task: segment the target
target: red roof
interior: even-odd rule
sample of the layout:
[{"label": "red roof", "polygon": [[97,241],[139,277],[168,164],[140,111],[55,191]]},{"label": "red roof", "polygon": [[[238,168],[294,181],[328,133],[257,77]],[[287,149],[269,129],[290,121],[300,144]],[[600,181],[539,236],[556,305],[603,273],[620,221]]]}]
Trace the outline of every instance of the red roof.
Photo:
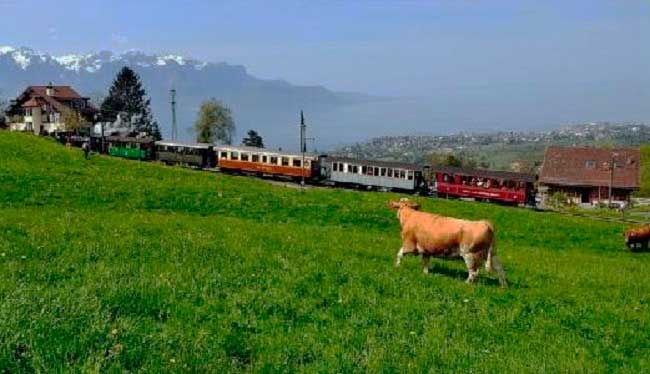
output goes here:
[{"label": "red roof", "polygon": [[[54,92],[50,96],[55,98],[58,100],[62,100],[83,99],[74,89],[69,86],[52,86]],[[32,91],[32,96],[46,96],[46,91],[49,86],[30,86],[26,90],[26,92]]]},{"label": "red roof", "polygon": [[44,104],[45,103],[43,99],[38,97],[34,97],[27,101],[23,104],[22,105],[23,108],[29,108],[38,107]]},{"label": "red roof", "polygon": [[546,151],[538,182],[545,184],[572,186],[609,186],[612,175],[611,169],[612,157],[614,158],[613,182],[612,186],[616,188],[637,189],[640,183],[640,150],[635,148],[624,148],[610,149],[590,147],[569,147],[549,146]]}]

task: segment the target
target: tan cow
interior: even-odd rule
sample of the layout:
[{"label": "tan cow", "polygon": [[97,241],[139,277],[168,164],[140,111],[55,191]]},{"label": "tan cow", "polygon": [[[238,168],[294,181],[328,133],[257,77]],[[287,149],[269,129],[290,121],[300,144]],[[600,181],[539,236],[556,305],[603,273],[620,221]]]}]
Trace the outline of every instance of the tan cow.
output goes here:
[{"label": "tan cow", "polygon": [[504,270],[496,254],[494,229],[490,222],[484,220],[480,221],[473,221],[457,219],[419,211],[419,205],[407,199],[388,202],[390,208],[396,210],[401,226],[402,246],[397,254],[396,266],[400,265],[402,257],[409,254],[422,256],[423,273],[428,273],[430,257],[455,258],[462,257],[466,263],[469,274],[466,282],[471,283],[477,278],[480,265],[485,261],[486,271],[497,271],[500,283],[503,287],[507,286]]}]

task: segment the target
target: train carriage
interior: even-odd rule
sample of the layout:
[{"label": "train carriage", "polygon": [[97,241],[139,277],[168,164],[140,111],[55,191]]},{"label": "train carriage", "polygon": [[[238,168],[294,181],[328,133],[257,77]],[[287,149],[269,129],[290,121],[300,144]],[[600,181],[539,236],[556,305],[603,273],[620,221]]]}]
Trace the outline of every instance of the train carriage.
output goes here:
[{"label": "train carriage", "polygon": [[416,192],[427,191],[427,184],[426,180],[429,168],[425,166],[414,164],[395,162],[364,160],[340,157],[324,157],[321,161],[321,173],[331,184],[354,187],[361,187],[388,190]]},{"label": "train carriage", "polygon": [[241,146],[216,146],[215,151],[218,165],[221,170],[238,172],[250,174],[286,177],[294,179],[301,179],[310,180],[317,179],[319,175],[319,157],[312,154],[305,154],[303,163],[303,155],[260,148]]},{"label": "train carriage", "polygon": [[211,168],[215,166],[216,162],[212,145],[201,143],[193,144],[168,141],[158,141],[155,143],[156,155],[156,159],[167,164],[175,164],[199,168]]},{"label": "train carriage", "polygon": [[495,201],[510,204],[535,206],[535,186],[536,176],[531,174],[498,171],[465,169],[456,167],[436,167],[433,171],[435,179],[434,189],[439,197],[473,198],[479,200]]},{"label": "train carriage", "polygon": [[104,138],[104,142],[106,151],[109,155],[124,158],[140,160],[153,160],[155,151],[154,148],[155,143],[153,138],[147,137],[140,138],[134,137],[108,136]]}]

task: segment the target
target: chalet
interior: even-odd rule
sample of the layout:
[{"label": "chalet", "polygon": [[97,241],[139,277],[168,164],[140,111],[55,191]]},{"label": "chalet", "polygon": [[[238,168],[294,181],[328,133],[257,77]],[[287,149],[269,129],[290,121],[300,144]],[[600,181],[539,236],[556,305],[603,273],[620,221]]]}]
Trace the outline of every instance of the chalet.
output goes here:
[{"label": "chalet", "polygon": [[611,188],[611,201],[615,203],[628,202],[632,192],[639,189],[640,181],[640,150],[633,148],[624,148],[612,149],[589,147],[567,147],[551,146],[547,148],[539,177],[539,183],[538,190],[541,203],[545,203],[548,197],[557,192],[563,192],[571,203],[580,204],[590,204],[594,205],[600,202],[608,202],[610,198],[609,194]]},{"label": "chalet", "polygon": [[66,127],[64,114],[70,111],[78,114],[79,121],[91,123],[97,111],[88,102],[90,98],[81,96],[69,86],[55,86],[51,84],[44,86],[30,86],[14,100],[13,99],[6,112],[8,119],[8,126],[10,130],[19,131],[29,131],[38,134],[46,134],[64,131]]}]

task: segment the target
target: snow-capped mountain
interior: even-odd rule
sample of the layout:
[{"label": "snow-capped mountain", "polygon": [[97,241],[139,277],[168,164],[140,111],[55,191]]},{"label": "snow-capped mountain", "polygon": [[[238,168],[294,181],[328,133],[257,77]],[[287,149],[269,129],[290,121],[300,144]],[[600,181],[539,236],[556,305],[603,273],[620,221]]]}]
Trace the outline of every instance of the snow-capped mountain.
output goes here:
[{"label": "snow-capped mountain", "polygon": [[[178,55],[152,55],[137,51],[129,51],[118,54],[106,51],[88,54],[73,54],[54,56],[23,47],[0,46],[0,98],[11,99],[30,85],[43,85],[49,82],[59,85],[71,85],[82,94],[91,97],[96,102],[106,95],[117,72],[124,66],[132,67],[140,76],[151,100],[155,119],[160,123],[164,135],[170,133],[171,115],[169,93],[172,88],[177,90],[179,136],[191,139],[191,134],[182,128],[189,129],[194,121],[201,102],[212,97],[224,102],[232,109],[239,135],[243,135],[249,129],[255,129],[265,136],[265,144],[295,148],[298,112],[302,109],[313,115],[326,112],[343,105],[372,99],[361,95],[334,92],[319,86],[297,86],[281,80],[265,80],[249,75],[243,66],[224,63],[204,62]],[[323,128],[320,137],[333,136],[329,130]]]},{"label": "snow-capped mountain", "polygon": [[72,54],[57,56],[53,56],[37,52],[29,48],[24,47],[16,48],[8,46],[0,46],[0,56],[6,56],[11,58],[21,69],[26,70],[32,65],[47,64],[57,64],[66,69],[77,72],[84,71],[90,73],[94,73],[101,69],[105,65],[117,62],[121,62],[143,67],[160,66],[165,66],[171,64],[175,64],[179,66],[189,66],[194,68],[200,70],[206,67],[208,63],[186,58],[179,55],[148,55],[138,51],[129,51],[119,54],[115,54],[109,51],[104,51],[97,53],[85,54]]}]

